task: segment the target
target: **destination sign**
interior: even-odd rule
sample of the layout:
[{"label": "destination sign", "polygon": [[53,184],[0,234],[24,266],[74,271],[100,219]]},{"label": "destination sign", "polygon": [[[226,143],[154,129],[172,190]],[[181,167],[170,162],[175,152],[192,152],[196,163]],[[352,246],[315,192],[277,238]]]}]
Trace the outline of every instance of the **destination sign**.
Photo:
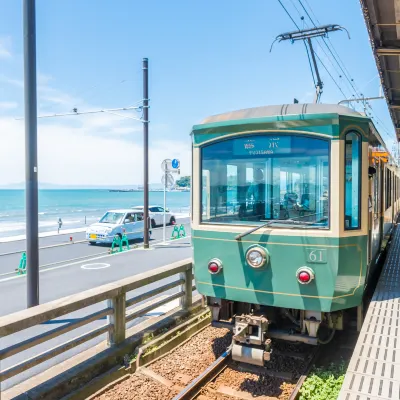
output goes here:
[{"label": "destination sign", "polygon": [[254,137],[247,139],[246,138],[236,139],[234,142],[233,150],[233,154],[237,156],[243,155],[257,156],[261,156],[279,154],[286,154],[291,152],[291,136],[264,136]]}]

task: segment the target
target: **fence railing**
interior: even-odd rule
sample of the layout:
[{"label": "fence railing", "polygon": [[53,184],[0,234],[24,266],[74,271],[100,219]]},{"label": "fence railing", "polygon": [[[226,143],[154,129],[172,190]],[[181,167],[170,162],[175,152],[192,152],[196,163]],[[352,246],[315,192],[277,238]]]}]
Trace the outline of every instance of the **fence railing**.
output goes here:
[{"label": "fence railing", "polygon": [[[1,371],[0,376],[0,382],[4,381],[73,348],[78,346],[102,334],[107,333],[107,343],[108,347],[116,346],[124,341],[126,337],[126,322],[145,315],[150,311],[179,298],[182,309],[188,309],[192,303],[192,291],[196,289],[192,284],[193,278],[191,258],[95,288],[12,314],[0,318],[0,338],[5,337],[101,302],[107,301],[106,308],[87,315],[60,327],[43,333],[0,350],[0,361],[45,342],[107,316],[107,323],[70,340],[66,341],[39,354]],[[179,274],[179,279],[138,295],[127,300],[126,293],[177,274]],[[127,309],[159,294],[178,286],[180,286],[180,290],[161,299],[154,299],[128,311]]]}]

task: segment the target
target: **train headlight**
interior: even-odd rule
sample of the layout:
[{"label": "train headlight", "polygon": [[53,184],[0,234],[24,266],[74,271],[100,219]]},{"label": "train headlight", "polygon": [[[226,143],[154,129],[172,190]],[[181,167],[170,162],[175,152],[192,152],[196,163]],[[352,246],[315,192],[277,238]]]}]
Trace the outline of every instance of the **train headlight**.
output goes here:
[{"label": "train headlight", "polygon": [[302,267],[298,269],[296,273],[297,279],[300,284],[309,284],[315,278],[314,271],[310,268],[306,267]]},{"label": "train headlight", "polygon": [[208,269],[211,274],[215,274],[219,273],[222,269],[222,262],[218,259],[214,258],[216,259],[209,260],[211,261],[208,264]]},{"label": "train headlight", "polygon": [[266,264],[268,257],[267,250],[259,246],[253,246],[248,249],[246,253],[246,260],[248,264],[249,265],[254,268],[260,268]]}]

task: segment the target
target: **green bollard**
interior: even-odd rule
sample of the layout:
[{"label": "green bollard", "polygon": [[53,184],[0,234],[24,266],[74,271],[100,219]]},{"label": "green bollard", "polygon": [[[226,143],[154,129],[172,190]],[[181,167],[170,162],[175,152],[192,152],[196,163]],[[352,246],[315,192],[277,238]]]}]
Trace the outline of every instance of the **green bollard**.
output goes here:
[{"label": "green bollard", "polygon": [[173,231],[172,231],[170,240],[173,240],[178,238],[180,233],[179,232],[178,226],[176,225],[174,225]]},{"label": "green bollard", "polygon": [[17,274],[20,275],[26,274],[26,253],[24,252],[21,257],[17,271]]},{"label": "green bollard", "polygon": [[115,235],[113,239],[112,245],[111,246],[111,250],[110,252],[111,254],[114,253],[114,247],[116,246],[120,247],[119,248],[120,253],[122,250],[122,243],[121,239],[119,235]]},{"label": "green bollard", "polygon": [[125,250],[129,250],[130,249],[129,244],[128,238],[127,237],[125,233],[124,233],[121,240],[121,251],[123,251],[123,247],[125,246]]},{"label": "green bollard", "polygon": [[183,224],[181,224],[179,228],[179,237],[184,238],[182,237],[186,237],[186,234],[185,229]]}]

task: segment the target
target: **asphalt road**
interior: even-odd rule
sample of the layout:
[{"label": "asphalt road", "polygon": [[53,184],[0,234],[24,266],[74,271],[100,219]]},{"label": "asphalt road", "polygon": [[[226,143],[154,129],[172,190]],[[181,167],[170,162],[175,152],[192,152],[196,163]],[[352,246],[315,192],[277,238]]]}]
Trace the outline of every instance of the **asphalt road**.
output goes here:
[{"label": "asphalt road", "polygon": [[[66,260],[41,269],[40,274],[40,303],[47,302],[112,282],[192,256],[191,241],[190,236],[177,240],[172,241],[166,246],[157,245],[162,241],[162,230],[156,230],[152,236],[156,238],[150,242],[151,250],[144,250],[140,247],[126,252],[111,255],[107,254],[98,254],[109,250],[104,247],[93,247],[85,243],[58,247],[50,249],[41,249],[41,257],[49,257],[48,260]],[[24,309],[26,305],[26,276],[18,276],[14,274],[10,276],[0,276],[0,316],[9,314]],[[65,324],[101,309],[105,307],[105,303],[99,303],[60,318],[1,339],[0,344],[0,349],[4,348]],[[1,361],[1,369],[3,370],[90,330],[105,324],[107,320],[99,320],[9,358]],[[4,390],[82,351],[96,344],[105,339],[103,335],[35,367],[2,383],[0,390]],[[128,293],[129,298],[178,278],[171,277],[164,280]],[[73,261],[67,261],[80,254],[84,254],[85,258]],[[132,326],[141,321],[135,320],[127,326]],[[0,261],[3,265],[3,259],[12,256],[1,256]],[[100,252],[89,255],[91,250]],[[168,292],[176,292],[178,287]],[[150,314],[146,317],[150,318],[154,314]]]},{"label": "asphalt road", "polygon": [[[47,267],[64,262],[71,262],[97,255],[107,254],[111,245],[99,245],[93,246],[88,244],[85,240],[85,232],[77,232],[79,233],[64,235],[59,235],[41,238],[39,244],[40,247],[39,256],[40,267]],[[26,248],[26,240],[5,243],[0,243],[0,280],[6,276],[15,274],[15,269],[17,269],[21,258],[22,253]],[[163,227],[158,227],[152,230],[151,242],[162,240],[163,234]],[[178,224],[184,224],[186,232],[190,232],[189,218],[177,220]],[[166,239],[170,237],[173,228],[168,226],[166,229]],[[139,239],[130,243],[140,245],[142,244]],[[70,236],[73,236],[73,242],[70,242]]]}]

